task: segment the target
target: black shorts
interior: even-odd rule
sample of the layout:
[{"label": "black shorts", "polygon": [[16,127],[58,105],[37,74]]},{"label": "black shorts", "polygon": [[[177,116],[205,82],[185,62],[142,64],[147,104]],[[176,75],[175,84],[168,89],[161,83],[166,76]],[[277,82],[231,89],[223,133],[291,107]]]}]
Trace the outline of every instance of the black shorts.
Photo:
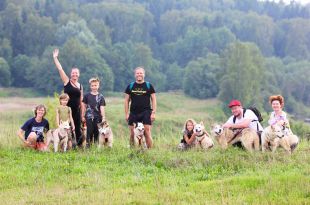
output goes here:
[{"label": "black shorts", "polygon": [[134,122],[135,123],[141,122],[145,125],[152,125],[151,119],[151,115],[152,111],[151,110],[147,110],[145,111],[144,111],[140,113],[136,114],[130,113],[128,121],[128,125],[132,126]]}]

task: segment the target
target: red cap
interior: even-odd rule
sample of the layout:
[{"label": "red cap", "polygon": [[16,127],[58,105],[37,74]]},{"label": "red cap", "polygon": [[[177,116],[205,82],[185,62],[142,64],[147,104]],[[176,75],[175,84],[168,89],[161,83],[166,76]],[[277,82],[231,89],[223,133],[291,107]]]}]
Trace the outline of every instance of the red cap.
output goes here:
[{"label": "red cap", "polygon": [[230,108],[234,106],[242,106],[241,102],[237,100],[233,100],[229,103],[228,107]]}]

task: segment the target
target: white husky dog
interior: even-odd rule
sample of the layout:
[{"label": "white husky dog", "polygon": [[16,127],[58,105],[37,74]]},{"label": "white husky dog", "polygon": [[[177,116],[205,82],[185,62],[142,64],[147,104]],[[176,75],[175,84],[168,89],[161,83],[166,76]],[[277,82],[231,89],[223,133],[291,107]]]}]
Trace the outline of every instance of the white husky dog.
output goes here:
[{"label": "white husky dog", "polygon": [[54,145],[54,151],[57,152],[58,150],[58,146],[60,145],[63,149],[63,150],[65,153],[67,149],[68,139],[68,134],[70,130],[70,128],[69,121],[60,121],[60,124],[58,128],[53,130],[49,130],[47,134],[47,148],[51,141]]}]

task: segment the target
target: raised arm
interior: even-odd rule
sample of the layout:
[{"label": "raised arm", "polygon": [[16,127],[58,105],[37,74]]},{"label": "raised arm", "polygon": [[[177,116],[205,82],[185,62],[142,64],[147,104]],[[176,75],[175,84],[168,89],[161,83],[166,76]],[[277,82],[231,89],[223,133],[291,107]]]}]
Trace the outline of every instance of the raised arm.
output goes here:
[{"label": "raised arm", "polygon": [[53,52],[53,56],[54,62],[61,78],[65,86],[69,81],[69,78],[68,77],[64,71],[58,59],[59,51],[59,49],[55,49]]}]

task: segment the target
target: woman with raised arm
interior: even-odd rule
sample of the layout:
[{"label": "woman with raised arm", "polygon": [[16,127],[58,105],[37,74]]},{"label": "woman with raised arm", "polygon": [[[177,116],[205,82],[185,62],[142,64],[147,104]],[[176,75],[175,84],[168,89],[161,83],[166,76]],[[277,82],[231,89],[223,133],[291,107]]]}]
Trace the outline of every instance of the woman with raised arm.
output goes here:
[{"label": "woman with raised arm", "polygon": [[81,113],[80,111],[83,94],[83,89],[82,85],[78,82],[80,73],[78,68],[74,67],[71,70],[70,78],[67,76],[60,63],[58,59],[59,51],[59,49],[55,49],[53,52],[53,56],[54,62],[61,78],[64,84],[64,93],[68,94],[70,98],[67,105],[71,108],[72,112],[73,121],[74,121],[76,141],[78,146],[81,146],[82,142],[81,135]]}]

